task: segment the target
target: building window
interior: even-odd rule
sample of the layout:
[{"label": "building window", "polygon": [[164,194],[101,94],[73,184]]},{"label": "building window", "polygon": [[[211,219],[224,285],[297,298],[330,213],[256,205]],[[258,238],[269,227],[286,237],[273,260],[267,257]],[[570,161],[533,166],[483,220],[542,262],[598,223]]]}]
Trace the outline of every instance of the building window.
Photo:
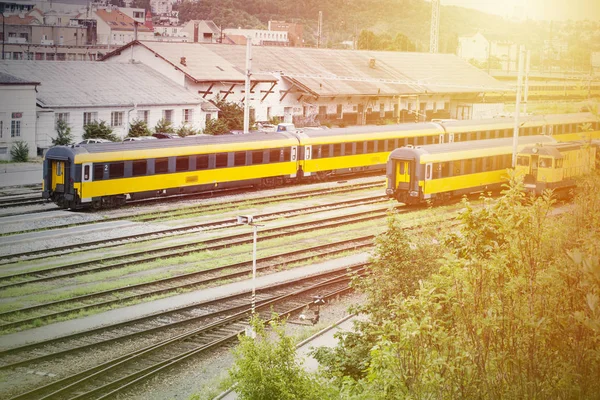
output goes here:
[{"label": "building window", "polygon": [[4,137],[3,136],[3,122],[5,122],[0,120],[0,138]]},{"label": "building window", "polygon": [[207,115],[206,113],[206,122],[211,121],[212,117],[212,114],[208,113]]},{"label": "building window", "polygon": [[138,110],[137,113],[137,119],[146,123],[147,124],[148,124],[149,114],[149,110]]},{"label": "building window", "polygon": [[98,116],[97,112],[84,112],[83,117],[83,126],[85,126],[92,123],[93,122],[98,120]]},{"label": "building window", "polygon": [[182,121],[185,123],[192,123],[193,121],[193,109],[183,109],[182,117]]},{"label": "building window", "polygon": [[12,120],[11,123],[11,137],[20,137],[21,135],[21,121],[19,120]]},{"label": "building window", "polygon": [[144,13],[142,12],[138,12],[134,11],[133,14],[133,18],[141,19],[144,18]]},{"label": "building window", "polygon": [[123,120],[123,112],[111,112],[111,126],[115,127],[120,126],[122,126]]},{"label": "building window", "polygon": [[173,110],[163,110],[163,120],[166,122],[172,123],[173,121]]},{"label": "building window", "polygon": [[56,113],[55,116],[55,122],[57,123],[60,121],[64,121],[65,123],[69,123],[69,113]]},{"label": "building window", "polygon": [[22,38],[26,39],[24,40],[27,41],[28,41],[28,33],[19,33],[19,37]]}]

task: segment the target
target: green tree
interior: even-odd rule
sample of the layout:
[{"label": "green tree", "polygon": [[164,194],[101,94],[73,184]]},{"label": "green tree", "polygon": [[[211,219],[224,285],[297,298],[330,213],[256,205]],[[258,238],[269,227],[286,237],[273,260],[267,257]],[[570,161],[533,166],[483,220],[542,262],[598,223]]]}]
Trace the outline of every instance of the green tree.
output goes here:
[{"label": "green tree", "polygon": [[84,126],[84,134],[82,135],[83,139],[93,139],[93,138],[109,140],[115,142],[119,141],[119,139],[113,132],[112,128],[106,124],[106,121],[94,121],[89,123]]},{"label": "green tree", "polygon": [[[216,105],[219,109],[218,115],[218,119],[224,122],[228,126],[228,131],[235,130],[243,130],[244,124],[244,107],[239,104],[225,101],[221,99],[217,99]],[[253,126],[255,122],[252,118],[249,122],[249,126]]]},{"label": "green tree", "polygon": [[206,120],[205,128],[203,133],[209,135],[218,135],[225,134],[231,132],[227,124],[224,120],[218,119],[212,119],[207,121]]},{"label": "green tree", "polygon": [[233,351],[235,359],[234,365],[229,372],[231,380],[236,383],[235,389],[240,399],[277,399],[281,400],[290,399],[315,399],[333,398],[329,387],[314,376],[305,371],[296,359],[295,345],[291,337],[285,334],[283,327],[276,319],[268,323],[276,335],[276,340],[272,339],[263,322],[258,315],[250,321],[256,335],[255,339],[245,336],[239,336],[240,343]]},{"label": "green tree", "polygon": [[173,133],[175,132],[174,127],[173,127],[171,122],[164,119],[160,119],[162,120],[159,120],[154,128],[154,132],[157,133]]},{"label": "green tree", "polygon": [[199,132],[194,129],[194,128],[187,124],[183,125],[177,129],[177,133],[179,137],[184,137],[192,135],[195,135]]},{"label": "green tree", "polygon": [[10,152],[12,160],[16,162],[27,162],[29,159],[29,148],[28,144],[24,141],[17,141],[12,145]]},{"label": "green tree", "polygon": [[63,120],[58,120],[56,124],[56,128],[57,136],[56,138],[52,138],[52,145],[69,145],[73,143],[73,137],[71,133],[71,129],[67,122]]},{"label": "green tree", "polygon": [[145,121],[141,120],[136,120],[131,123],[131,124],[129,128],[129,131],[127,136],[132,137],[136,137],[149,136],[152,134]]},{"label": "green tree", "polygon": [[357,43],[357,48],[361,50],[375,50],[379,49],[379,42],[378,38],[376,34],[369,30],[362,30],[359,35]]}]

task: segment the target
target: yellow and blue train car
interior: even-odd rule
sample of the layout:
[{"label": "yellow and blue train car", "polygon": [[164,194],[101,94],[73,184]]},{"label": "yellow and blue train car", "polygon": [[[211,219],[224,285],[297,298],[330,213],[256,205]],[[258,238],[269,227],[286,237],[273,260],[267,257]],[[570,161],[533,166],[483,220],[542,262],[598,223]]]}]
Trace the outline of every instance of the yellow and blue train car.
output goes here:
[{"label": "yellow and blue train car", "polygon": [[515,170],[524,176],[524,182],[525,190],[539,196],[546,190],[552,190],[556,193],[567,192],[576,185],[576,178],[590,173],[596,168],[596,164],[600,142],[596,141],[575,141],[571,142],[549,143],[527,146],[518,153]]},{"label": "yellow and blue train car", "polygon": [[[386,168],[387,182],[386,195],[406,204],[416,204],[428,201],[442,202],[454,197],[476,192],[499,189],[508,179],[507,168],[511,168],[512,164],[513,138],[500,138],[466,142],[458,142],[417,147],[404,147],[394,150],[390,155]],[[519,138],[518,146],[519,150],[530,143],[556,143],[555,139],[547,136],[529,136]]]},{"label": "yellow and blue train car", "polygon": [[409,124],[381,126],[367,126],[322,130],[308,130],[296,134],[301,145],[299,166],[304,177],[326,177],[336,175],[379,170],[384,171],[386,162],[390,152],[398,147],[408,145],[421,145],[439,143],[443,143],[448,140],[442,126],[435,123]]},{"label": "yellow and blue train car", "polygon": [[243,136],[229,135],[223,136],[187,138],[168,140],[145,141],[53,147],[46,154],[44,165],[44,187],[43,196],[66,208],[75,209],[90,206],[95,208],[123,204],[126,200],[168,194],[203,191],[248,185],[274,186],[296,177],[298,141],[291,135],[279,133],[257,133]]}]

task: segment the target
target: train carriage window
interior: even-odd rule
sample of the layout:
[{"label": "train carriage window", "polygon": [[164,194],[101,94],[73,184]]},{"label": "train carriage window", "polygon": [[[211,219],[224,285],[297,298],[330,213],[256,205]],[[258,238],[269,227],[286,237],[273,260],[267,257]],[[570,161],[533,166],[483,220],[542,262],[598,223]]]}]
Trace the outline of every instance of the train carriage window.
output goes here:
[{"label": "train carriage window", "polygon": [[89,165],[85,165],[84,168],[84,181],[88,181],[90,178],[90,167]]},{"label": "train carriage window", "polygon": [[556,159],[556,168],[562,168],[563,166],[563,160],[562,158],[560,159]]},{"label": "train carriage window", "polygon": [[525,156],[518,156],[517,159],[517,165],[520,166],[529,166],[529,157]]},{"label": "train carriage window", "polygon": [[226,168],[227,166],[228,158],[228,154],[226,153],[219,153],[215,154],[215,168]]},{"label": "train carriage window", "polygon": [[367,141],[366,149],[365,153],[373,153],[375,150],[375,141]]},{"label": "train carriage window", "polygon": [[109,178],[112,179],[120,178],[124,177],[124,162],[119,162],[115,163],[111,163],[109,167]]},{"label": "train carriage window", "polygon": [[209,167],[209,155],[205,154],[201,154],[203,155],[197,155],[196,158],[196,170],[201,170],[208,169]]},{"label": "train carriage window", "polygon": [[431,180],[432,176],[432,166],[431,164],[427,164],[426,167],[426,180]]},{"label": "train carriage window", "polygon": [[287,147],[283,149],[283,160],[284,162],[288,162],[291,161],[291,148]]},{"label": "train carriage window", "polygon": [[387,150],[386,147],[386,140],[379,140],[377,146],[377,152],[383,152]]},{"label": "train carriage window", "polygon": [[93,169],[93,180],[96,181],[103,180],[104,178],[104,164],[94,164]]},{"label": "train carriage window", "polygon": [[441,178],[442,176],[442,163],[433,163],[434,178],[437,179]]},{"label": "train carriage window", "polygon": [[147,161],[145,160],[136,160],[132,162],[132,176],[141,176],[146,175],[147,167]]},{"label": "train carriage window", "polygon": [[344,155],[348,156],[353,154],[353,143],[345,143]]},{"label": "train carriage window", "polygon": [[386,151],[389,152],[393,151],[396,148],[395,145],[396,140],[394,139],[388,139],[387,142],[386,146]]},{"label": "train carriage window", "polygon": [[281,156],[281,149],[273,149],[269,150],[269,162],[272,163],[276,163],[280,162]]},{"label": "train carriage window", "polygon": [[155,161],[155,174],[167,173],[168,171],[168,158],[157,158]]},{"label": "train carriage window", "polygon": [[344,144],[342,143],[338,144],[334,144],[333,147],[333,156],[336,157],[342,156],[342,152]]},{"label": "train carriage window", "polygon": [[263,163],[264,153],[263,151],[253,151],[252,154],[252,165],[256,165],[261,164]]},{"label": "train carriage window", "polygon": [[312,159],[316,159],[321,158],[321,146],[317,145],[313,145],[312,148]]},{"label": "train carriage window", "polygon": [[234,166],[245,166],[246,164],[246,152],[235,152],[234,155]]},{"label": "train carriage window", "polygon": [[551,168],[552,166],[552,158],[544,157],[540,157],[539,162],[539,167],[542,168]]},{"label": "train carriage window", "polygon": [[442,178],[446,178],[451,176],[450,171],[450,167],[449,162],[442,162],[444,163],[440,163],[440,177]]},{"label": "train carriage window", "polygon": [[188,171],[189,169],[189,157],[187,156],[183,156],[181,157],[176,157],[176,171],[179,172],[184,171]]},{"label": "train carriage window", "polygon": [[62,176],[62,167],[63,163],[61,162],[57,162],[56,165],[56,176]]},{"label": "train carriage window", "polygon": [[326,158],[331,157],[331,145],[327,145],[322,145],[321,148],[321,158]]},{"label": "train carriage window", "polygon": [[404,175],[405,173],[405,166],[406,162],[400,162],[399,165],[399,175]]}]

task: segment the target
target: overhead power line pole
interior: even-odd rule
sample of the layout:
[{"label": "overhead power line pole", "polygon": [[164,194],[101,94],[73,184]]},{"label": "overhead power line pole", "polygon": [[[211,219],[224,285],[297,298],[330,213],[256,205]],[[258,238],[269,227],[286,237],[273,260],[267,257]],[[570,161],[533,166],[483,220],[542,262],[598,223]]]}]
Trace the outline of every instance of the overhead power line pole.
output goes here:
[{"label": "overhead power line pole", "polygon": [[322,32],[323,26],[322,28],[323,20],[323,15],[322,11],[319,11],[318,23],[317,40],[317,48],[319,48],[321,47],[322,37]]},{"label": "overhead power line pole", "polygon": [[440,0],[431,0],[432,8],[431,20],[430,35],[430,53],[438,53],[439,49],[439,35],[440,13]]}]

